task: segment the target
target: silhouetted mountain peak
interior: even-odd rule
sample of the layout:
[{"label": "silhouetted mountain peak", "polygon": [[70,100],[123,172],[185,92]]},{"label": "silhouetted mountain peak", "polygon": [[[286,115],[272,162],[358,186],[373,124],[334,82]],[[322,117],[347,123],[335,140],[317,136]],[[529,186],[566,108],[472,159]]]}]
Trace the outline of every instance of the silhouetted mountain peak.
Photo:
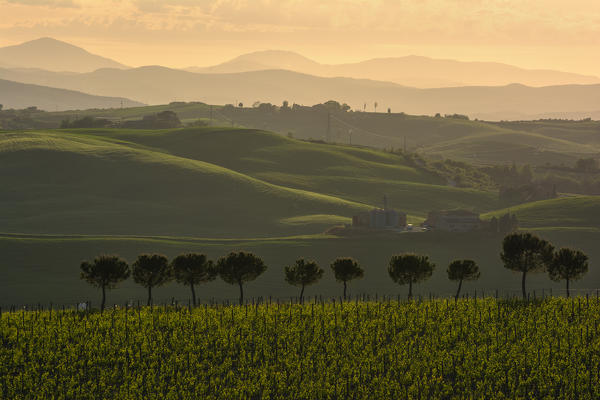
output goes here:
[{"label": "silhouetted mountain peak", "polygon": [[113,60],[101,56],[95,55],[82,48],[63,41],[48,37],[43,37],[16,45],[4,47],[0,48],[0,65],[10,65],[11,67],[32,68],[36,68],[54,71],[89,72],[101,68],[127,68],[126,66]]}]

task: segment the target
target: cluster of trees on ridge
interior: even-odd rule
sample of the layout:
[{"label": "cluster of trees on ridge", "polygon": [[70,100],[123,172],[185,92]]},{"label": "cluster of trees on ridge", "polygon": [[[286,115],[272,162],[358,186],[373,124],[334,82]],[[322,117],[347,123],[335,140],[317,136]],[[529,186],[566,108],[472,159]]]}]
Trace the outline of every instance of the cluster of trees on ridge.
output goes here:
[{"label": "cluster of trees on ridge", "polygon": [[[202,254],[191,253],[179,255],[170,263],[166,256],[158,254],[143,254],[137,257],[130,270],[128,263],[117,256],[105,255],[97,257],[91,262],[81,262],[81,278],[102,290],[101,311],[105,306],[107,289],[111,289],[132,275],[134,281],[147,289],[148,293],[147,305],[152,305],[152,289],[163,285],[173,280],[179,283],[190,287],[194,307],[196,303],[195,285],[212,281],[218,276],[228,284],[237,285],[240,291],[239,302],[243,304],[244,295],[243,288],[245,283],[254,280],[266,271],[267,267],[261,258],[251,253],[241,251],[231,253],[221,258],[215,263]],[[588,257],[580,251],[568,248],[555,249],[549,242],[529,233],[513,233],[506,236],[503,241],[503,250],[500,256],[506,268],[522,274],[522,298],[527,299],[526,278],[528,274],[546,270],[553,281],[565,280],[568,298],[570,281],[581,278],[588,270]],[[432,276],[435,266],[428,256],[408,253],[391,256],[388,266],[388,274],[393,281],[400,285],[408,285],[408,299],[412,298],[412,285],[427,280]],[[322,278],[325,272],[316,262],[300,258],[292,265],[285,267],[285,281],[291,285],[301,288],[299,298],[303,300],[305,287],[316,283]],[[449,280],[459,282],[455,298],[458,299],[464,281],[477,280],[480,276],[479,267],[475,261],[466,259],[452,261],[446,269]],[[343,296],[346,300],[347,285],[351,280],[364,278],[364,271],[353,258],[344,257],[335,259],[330,266],[337,281],[343,284]]]},{"label": "cluster of trees on ridge", "polygon": [[79,128],[107,128],[148,129],[168,129],[181,127],[182,123],[176,113],[172,111],[167,110],[158,113],[145,115],[141,120],[114,121],[104,118],[100,118],[89,116],[85,116],[82,118],[73,120],[67,119],[61,121],[60,129]]}]

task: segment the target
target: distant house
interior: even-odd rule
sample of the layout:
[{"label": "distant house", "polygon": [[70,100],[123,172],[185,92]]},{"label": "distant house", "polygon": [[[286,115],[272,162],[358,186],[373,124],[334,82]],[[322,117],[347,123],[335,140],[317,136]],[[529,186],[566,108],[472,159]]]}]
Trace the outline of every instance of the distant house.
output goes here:
[{"label": "distant house", "polygon": [[422,224],[425,226],[434,229],[455,232],[468,232],[481,229],[482,225],[482,221],[480,219],[479,214],[464,210],[452,210],[450,211],[439,211],[429,212],[427,220]]},{"label": "distant house", "polygon": [[353,220],[352,227],[359,227],[377,229],[390,229],[405,228],[407,221],[407,214],[391,209],[384,209],[376,208],[369,211],[353,216]]}]

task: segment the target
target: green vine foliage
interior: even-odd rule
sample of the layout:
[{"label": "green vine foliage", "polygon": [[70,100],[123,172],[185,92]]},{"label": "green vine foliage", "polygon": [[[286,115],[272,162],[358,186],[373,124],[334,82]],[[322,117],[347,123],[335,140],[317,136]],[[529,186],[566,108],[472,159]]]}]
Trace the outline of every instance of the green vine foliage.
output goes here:
[{"label": "green vine foliage", "polygon": [[570,299],[553,298],[528,302],[507,300],[479,299],[412,301],[385,300],[361,302],[321,302],[310,300],[303,304],[203,305],[196,307],[131,307],[107,310],[103,313],[67,311],[3,311],[0,320],[0,397],[6,399],[261,399],[461,399],[465,398],[524,399],[600,399],[599,369],[600,363],[600,301],[595,297]]}]

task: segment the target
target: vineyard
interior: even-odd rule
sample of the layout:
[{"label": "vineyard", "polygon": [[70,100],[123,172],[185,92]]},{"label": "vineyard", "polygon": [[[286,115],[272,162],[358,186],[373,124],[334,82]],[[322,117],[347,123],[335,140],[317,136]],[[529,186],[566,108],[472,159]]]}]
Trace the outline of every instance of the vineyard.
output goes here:
[{"label": "vineyard", "polygon": [[0,394],[3,399],[224,399],[446,399],[463,398],[528,399],[600,399],[600,301],[597,296],[569,298],[550,298],[527,301],[484,298],[399,301],[395,298],[341,302],[312,299],[303,304],[265,301],[242,305],[204,304],[197,307],[172,305],[147,307],[127,306],[106,309],[104,313],[61,309],[3,310],[0,319]]}]

